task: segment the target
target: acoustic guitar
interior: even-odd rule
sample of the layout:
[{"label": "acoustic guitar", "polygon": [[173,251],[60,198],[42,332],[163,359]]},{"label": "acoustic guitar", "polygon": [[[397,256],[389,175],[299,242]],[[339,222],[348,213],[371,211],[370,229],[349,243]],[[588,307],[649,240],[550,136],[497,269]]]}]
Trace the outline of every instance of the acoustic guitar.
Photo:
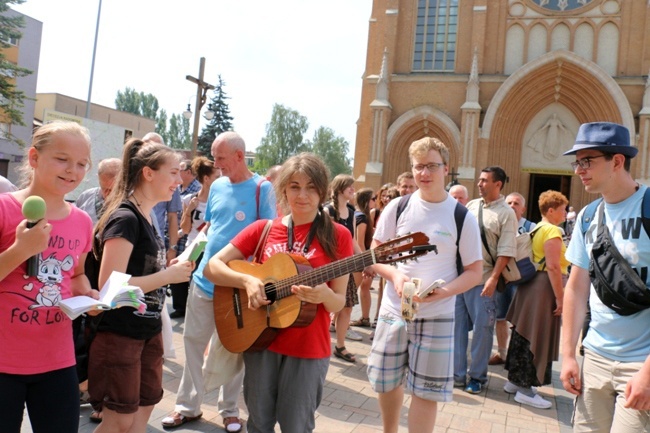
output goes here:
[{"label": "acoustic guitar", "polygon": [[378,263],[388,264],[414,259],[432,250],[437,253],[436,245],[428,245],[429,239],[424,233],[417,232],[391,240],[365,252],[312,269],[305,258],[285,253],[275,254],[262,264],[257,264],[242,260],[233,260],[227,264],[233,270],[257,277],[264,283],[267,299],[272,302],[264,308],[253,310],[248,308],[248,296],[246,290],[215,285],[213,304],[216,329],[223,345],[229,352],[238,353],[250,350],[262,350],[272,342],[278,330],[293,326],[302,327],[309,325],[316,315],[317,305],[300,301],[291,291],[292,285],[305,285],[313,287],[341,276],[362,270],[366,267]]}]

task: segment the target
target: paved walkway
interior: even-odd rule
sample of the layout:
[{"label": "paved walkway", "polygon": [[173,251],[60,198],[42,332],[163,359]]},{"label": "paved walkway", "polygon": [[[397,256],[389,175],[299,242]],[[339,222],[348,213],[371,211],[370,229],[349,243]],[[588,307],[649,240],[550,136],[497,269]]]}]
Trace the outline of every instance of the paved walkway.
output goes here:
[{"label": "paved walkway", "polygon": [[[559,363],[554,363],[553,385],[539,388],[540,394],[554,403],[550,410],[536,409],[521,405],[513,400],[513,396],[505,393],[502,389],[506,379],[506,371],[500,366],[490,367],[487,390],[478,395],[471,395],[458,389],[454,389],[454,402],[440,404],[435,433],[475,432],[486,433],[571,432],[570,423],[573,397],[564,391],[559,381]],[[369,328],[354,328],[365,337],[363,341],[345,343],[350,351],[356,354],[357,364],[350,364],[332,356],[324,392],[323,401],[316,414],[316,433],[376,433],[382,431],[377,397],[370,387],[366,375],[367,355],[370,349]],[[173,319],[176,358],[164,361],[164,398],[154,409],[147,432],[163,432],[160,421],[173,410],[184,361],[182,336],[184,319]],[[203,407],[203,419],[173,430],[175,432],[224,432],[221,418],[216,410],[217,392],[207,394]],[[86,405],[81,408],[80,432],[87,433],[93,432],[96,425],[89,422],[90,406]],[[410,399],[407,395],[403,405],[399,433],[408,432],[406,416]],[[246,420],[247,414],[243,399],[240,395],[241,416]],[[32,432],[26,419],[21,433]],[[376,290],[372,290],[373,306],[376,301]],[[357,306],[351,317],[359,317]]]}]

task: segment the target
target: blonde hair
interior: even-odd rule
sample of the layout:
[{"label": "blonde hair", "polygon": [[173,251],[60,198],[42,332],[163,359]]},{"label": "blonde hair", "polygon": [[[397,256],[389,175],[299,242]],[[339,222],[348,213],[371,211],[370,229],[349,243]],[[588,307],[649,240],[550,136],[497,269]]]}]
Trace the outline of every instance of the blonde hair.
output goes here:
[{"label": "blonde hair", "polygon": [[414,158],[420,157],[432,150],[439,152],[442,158],[442,162],[447,165],[449,161],[449,150],[443,142],[437,138],[431,137],[426,137],[413,142],[409,148],[409,157]]},{"label": "blonde hair", "polygon": [[[69,135],[82,138],[87,144],[90,150],[91,140],[88,129],[75,122],[65,121],[53,121],[53,122],[45,124],[36,129],[33,134],[31,146],[26,149],[25,156],[22,165],[17,169],[20,175],[20,179],[19,183],[21,187],[25,187],[30,184],[33,176],[33,169],[29,162],[29,150],[33,148],[40,152],[53,142],[56,137],[62,135]],[[88,170],[91,166],[92,162],[89,160]]]}]

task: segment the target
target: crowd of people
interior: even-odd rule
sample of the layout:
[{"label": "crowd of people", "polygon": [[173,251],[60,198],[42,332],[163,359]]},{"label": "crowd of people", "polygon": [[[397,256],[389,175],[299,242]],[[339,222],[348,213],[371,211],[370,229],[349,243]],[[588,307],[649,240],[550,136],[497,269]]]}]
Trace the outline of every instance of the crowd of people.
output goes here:
[{"label": "crowd of people", "polygon": [[[96,432],[145,432],[153,409],[163,396],[162,368],[171,328],[164,298],[172,295],[172,317],[184,321],[183,337],[185,357],[175,408],[161,423],[168,430],[201,418],[206,385],[204,355],[221,347],[213,305],[216,290],[239,289],[245,294],[243,308],[269,314],[278,294],[263,278],[231,262],[253,260],[252,266],[270,266],[286,255],[300,267],[318,268],[363,253],[407,233],[423,232],[436,249],[418,260],[392,266],[377,264],[316,283],[294,277],[288,292],[313,316],[301,326],[279,326],[260,350],[243,352],[243,361],[220,387],[218,407],[226,432],[271,433],[278,423],[283,433],[313,432],[331,356],[354,364],[357,360],[344,341],[362,339],[355,327],[373,328],[366,375],[378,398],[384,433],[397,433],[405,392],[411,395],[408,413],[408,432],[433,432],[439,403],[452,401],[454,386],[474,395],[486,390],[489,365],[503,365],[508,375],[503,389],[519,403],[544,410],[553,406],[536,388],[551,383],[552,363],[564,352],[560,380],[567,391],[576,395],[574,423],[575,432],[637,432],[650,430],[650,344],[648,279],[650,215],[644,215],[646,188],[630,176],[631,159],[638,154],[625,127],[605,122],[582,124],[573,148],[565,152],[588,193],[599,193],[603,199],[577,213],[562,192],[549,190],[534,198],[542,220],[528,221],[526,199],[518,191],[503,195],[509,177],[499,165],[482,168],[476,181],[477,198],[472,199],[466,184],[447,187],[450,151],[439,139],[426,137],[412,143],[408,153],[411,170],[375,191],[367,186],[355,192],[353,176],[337,175],[330,181],[329,169],[317,155],[297,154],[261,177],[246,166],[244,139],[232,130],[216,136],[209,157],[184,160],[155,133],[126,141],[122,157],[98,162],[98,187],[82,192],[74,205],[64,199],[80,184],[91,165],[89,131],[73,122],[53,122],[36,129],[22,168],[21,190],[0,178],[0,316],[6,325],[0,329],[0,409],[4,432],[19,433],[26,405],[33,432],[77,432],[80,400],[92,403]],[[91,311],[73,323],[58,309],[57,301],[75,296],[94,297],[113,272],[125,273],[144,294],[144,308]],[[517,254],[518,241],[530,238],[530,255],[538,270],[531,279],[517,283],[503,278]],[[405,284],[417,279],[424,288],[436,282],[438,287],[425,296],[414,293],[415,315],[403,314]],[[46,205],[44,218],[27,222],[21,206],[30,196],[42,197]],[[208,237],[204,251],[196,261],[182,260],[181,252],[202,233]],[[379,278],[376,314],[371,319],[373,279]],[[246,422],[240,418],[238,398],[242,389],[249,416]],[[35,276],[29,272],[25,263],[36,257],[41,261]],[[577,347],[584,348],[583,365],[578,365]],[[360,302],[360,317],[351,318],[353,307]]]}]

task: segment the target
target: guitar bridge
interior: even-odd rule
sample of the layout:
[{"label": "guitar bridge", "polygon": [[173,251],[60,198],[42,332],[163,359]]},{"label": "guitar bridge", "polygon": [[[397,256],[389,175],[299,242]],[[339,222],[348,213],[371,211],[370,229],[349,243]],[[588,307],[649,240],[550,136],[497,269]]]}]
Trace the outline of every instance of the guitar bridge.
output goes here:
[{"label": "guitar bridge", "polygon": [[239,289],[233,289],[233,304],[235,316],[237,322],[237,326],[240,330],[244,327],[241,303],[241,298]]}]

